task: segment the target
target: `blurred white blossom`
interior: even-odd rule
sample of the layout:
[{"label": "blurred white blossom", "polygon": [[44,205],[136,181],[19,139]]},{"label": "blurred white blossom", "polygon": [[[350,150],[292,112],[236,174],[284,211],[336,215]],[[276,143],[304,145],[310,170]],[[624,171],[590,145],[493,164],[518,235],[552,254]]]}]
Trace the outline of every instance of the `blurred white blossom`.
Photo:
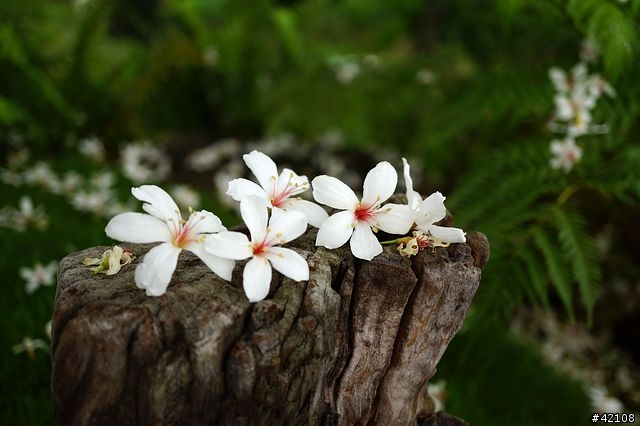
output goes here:
[{"label": "blurred white blossom", "polygon": [[167,178],[171,170],[171,160],[159,147],[150,141],[142,141],[128,144],[121,150],[121,157],[122,169],[125,176],[135,183],[154,182],[163,180]]},{"label": "blurred white blossom", "polygon": [[104,146],[100,139],[96,137],[91,137],[80,140],[78,147],[79,152],[83,155],[97,162],[101,162],[105,160],[106,155],[106,151]]},{"label": "blurred white blossom", "polygon": [[0,226],[8,227],[21,232],[30,229],[44,230],[48,227],[49,221],[48,217],[42,206],[34,207],[31,197],[24,196],[19,199],[19,209],[8,206],[3,207],[0,211]]},{"label": "blurred white blossom", "polygon": [[614,397],[610,396],[605,388],[595,386],[589,389],[589,394],[592,407],[596,413],[620,413],[624,411],[624,406],[621,401]]},{"label": "blurred white blossom", "polygon": [[39,162],[32,167],[27,169],[23,173],[23,179],[28,184],[38,186],[46,190],[53,191],[59,186],[58,177],[48,164],[43,162]]},{"label": "blurred white blossom", "polygon": [[26,282],[25,289],[28,294],[32,294],[41,286],[52,286],[55,280],[55,276],[57,269],[57,264],[54,260],[45,265],[37,261],[32,268],[26,267],[21,267],[19,270],[19,274]]},{"label": "blurred white blossom", "polygon": [[199,207],[201,201],[200,198],[200,194],[194,189],[187,185],[183,184],[176,184],[169,188],[169,192],[173,199],[180,205],[184,205],[193,208]]},{"label": "blurred white blossom", "polygon": [[437,412],[444,411],[445,407],[445,402],[447,398],[446,385],[446,380],[440,380],[432,384],[428,384],[427,390],[429,395],[433,401],[435,405],[434,411]]},{"label": "blurred white blossom", "polygon": [[436,82],[436,77],[434,72],[428,69],[423,68],[423,69],[418,70],[416,74],[416,78],[417,82],[423,85],[430,85]]},{"label": "blurred white blossom", "polygon": [[563,140],[553,140],[550,145],[550,149],[552,156],[550,163],[551,168],[556,169],[560,169],[567,173],[568,173],[573,169],[574,165],[580,161],[582,157],[582,150],[575,142],[574,138],[567,138]]},{"label": "blurred white blossom", "polygon": [[26,336],[22,341],[22,342],[12,347],[12,351],[15,355],[23,352],[26,353],[29,358],[32,359],[35,357],[35,353],[36,349],[40,349],[48,352],[49,347],[43,340],[39,339],[32,339]]},{"label": "blurred white blossom", "polygon": [[189,168],[197,172],[203,172],[215,169],[217,167],[225,160],[229,159],[230,157],[239,155],[242,148],[239,142],[234,139],[223,139],[192,152],[188,155],[185,161]]}]

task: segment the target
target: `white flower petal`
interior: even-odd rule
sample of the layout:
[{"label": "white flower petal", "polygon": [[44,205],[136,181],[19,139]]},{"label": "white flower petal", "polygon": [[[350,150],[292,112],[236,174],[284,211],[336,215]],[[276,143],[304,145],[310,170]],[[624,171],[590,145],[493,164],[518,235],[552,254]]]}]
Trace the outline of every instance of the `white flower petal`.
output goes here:
[{"label": "white flower petal", "polygon": [[322,225],[318,231],[316,242],[316,246],[323,246],[330,249],[334,249],[340,247],[349,240],[353,232],[353,228],[356,221],[354,213],[350,211],[343,211],[330,216]]},{"label": "white flower petal", "polygon": [[402,158],[404,168],[403,169],[406,191],[406,195],[408,204],[412,209],[416,210],[422,200],[422,199],[419,193],[413,190],[413,183],[412,179],[410,175],[410,166],[405,158]]},{"label": "white flower petal", "polygon": [[376,226],[385,232],[392,234],[405,234],[410,230],[414,223],[416,216],[416,212],[407,205],[387,204],[380,208],[380,213],[376,215]]},{"label": "white flower petal", "polygon": [[366,222],[360,221],[356,224],[350,243],[351,251],[355,257],[366,260],[370,260],[374,257],[382,252],[383,250],[381,245],[373,233],[370,226]]},{"label": "white flower petal", "polygon": [[224,231],[226,230],[221,221],[216,215],[206,210],[204,210],[197,212],[193,212],[190,216],[185,226],[190,228],[189,234],[194,235],[205,233],[214,233]]},{"label": "white flower petal", "polygon": [[374,168],[370,170],[365,178],[363,188],[363,197],[361,201],[362,205],[369,206],[381,203],[388,199],[395,191],[397,184],[397,172],[391,164],[385,161],[384,161],[377,164]]},{"label": "white flower petal", "polygon": [[319,205],[307,200],[299,199],[289,199],[285,204],[284,208],[288,210],[293,210],[302,212],[305,216],[309,225],[319,228],[328,217],[328,215],[324,208]]},{"label": "white flower petal", "polygon": [[270,264],[265,257],[254,257],[245,265],[243,273],[243,287],[246,295],[250,302],[257,302],[262,300],[267,296],[269,292],[272,273],[272,269]]},{"label": "white flower petal", "polygon": [[297,238],[305,232],[307,228],[307,221],[303,213],[298,211],[293,210],[291,211],[286,211],[282,214],[278,214],[271,219],[269,225],[269,230],[267,238],[270,245],[283,244]]},{"label": "white flower petal", "polygon": [[139,187],[133,187],[131,190],[133,196],[139,200],[144,202],[143,208],[147,213],[164,221],[167,221],[171,219],[177,222],[180,220],[179,208],[168,193],[161,188],[155,185],[143,185]]},{"label": "white flower petal", "polygon": [[221,278],[227,281],[231,281],[232,273],[235,264],[234,260],[217,256],[205,250],[203,243],[193,243],[186,247],[185,249],[190,251],[200,258],[213,272]]},{"label": "white flower petal", "polygon": [[465,234],[463,230],[459,228],[436,226],[438,225],[428,225],[424,229],[420,227],[416,228],[428,234],[429,234],[444,243],[462,243],[466,242]]},{"label": "white flower petal", "polygon": [[255,196],[247,196],[242,199],[240,205],[241,215],[244,222],[250,231],[251,237],[251,241],[257,243],[261,243],[264,239],[266,235],[266,230],[268,217],[267,208],[264,200]]},{"label": "white flower petal", "polygon": [[437,222],[443,219],[446,215],[446,208],[444,205],[445,197],[439,192],[434,192],[421,203],[419,207],[419,213],[416,219],[416,224],[423,226]]},{"label": "white flower petal", "polygon": [[273,191],[274,186],[278,177],[277,167],[271,158],[261,152],[255,150],[250,153],[242,156],[246,164],[258,180],[263,189],[270,195]]},{"label": "white flower petal", "polygon": [[235,200],[240,201],[243,197],[251,195],[257,196],[268,200],[265,190],[255,183],[243,178],[234,179],[229,182],[228,187],[226,194],[230,196]]},{"label": "white flower petal", "polygon": [[313,197],[318,202],[333,208],[345,210],[354,210],[359,201],[353,190],[340,180],[334,177],[325,175],[321,175],[313,179],[312,183],[313,189]]},{"label": "white flower petal", "polygon": [[146,290],[146,294],[150,296],[159,296],[165,293],[177,264],[177,260],[181,250],[170,243],[163,243],[151,249],[145,256],[142,263],[137,268],[135,274],[135,280],[138,287]]},{"label": "white flower petal", "polygon": [[165,242],[170,241],[172,237],[169,229],[166,223],[157,218],[147,214],[131,212],[122,213],[112,218],[108,223],[105,230],[107,236],[115,240],[133,243],[142,243]]},{"label": "white flower petal", "polygon": [[236,260],[241,260],[252,256],[253,252],[251,248],[251,244],[247,236],[241,233],[232,231],[224,231],[216,234],[208,235],[205,240],[204,247],[207,252],[216,256]]},{"label": "white flower petal", "polygon": [[305,259],[293,250],[280,247],[271,247],[264,255],[271,263],[273,267],[282,274],[296,281],[304,281],[309,279],[309,268]]},{"label": "white flower petal", "polygon": [[306,176],[299,176],[290,169],[284,168],[282,172],[278,178],[274,193],[273,195],[278,196],[282,194],[286,194],[285,198],[297,195],[309,189],[309,183]]}]

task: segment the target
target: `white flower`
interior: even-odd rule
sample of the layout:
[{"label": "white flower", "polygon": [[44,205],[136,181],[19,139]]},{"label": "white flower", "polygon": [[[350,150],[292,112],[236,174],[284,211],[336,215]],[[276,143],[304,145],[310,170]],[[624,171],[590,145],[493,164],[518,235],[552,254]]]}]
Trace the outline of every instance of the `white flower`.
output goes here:
[{"label": "white flower", "polygon": [[97,162],[101,162],[105,160],[106,154],[106,150],[100,139],[94,137],[79,140],[78,149],[81,154]]},{"label": "white flower", "polygon": [[550,167],[553,169],[562,169],[565,173],[569,173],[573,168],[575,164],[581,160],[582,156],[582,149],[576,145],[574,138],[568,138],[563,140],[553,140],[550,145],[550,149],[553,156],[550,161]]},{"label": "white flower", "polygon": [[160,149],[150,141],[144,141],[129,144],[124,147],[121,152],[122,169],[125,176],[135,183],[139,183],[153,181],[161,181],[168,177],[171,170],[171,162],[168,156]]},{"label": "white flower", "polygon": [[182,205],[186,205],[191,207],[196,208],[200,205],[200,196],[198,192],[189,186],[184,184],[174,184],[170,189],[170,193],[177,202]]},{"label": "white flower", "polygon": [[603,413],[620,413],[624,410],[624,406],[620,400],[614,397],[610,396],[605,388],[599,387],[593,387],[589,389],[589,395],[591,402],[592,407],[596,412]]},{"label": "white flower", "polygon": [[30,197],[24,196],[19,199],[19,209],[15,209],[11,207],[5,206],[0,212],[0,226],[8,227],[21,232],[29,228],[40,230],[44,230],[48,227],[49,221],[48,217],[42,206],[34,207],[33,203]]},{"label": "white flower", "polygon": [[143,208],[148,214],[129,212],[120,214],[111,219],[105,229],[106,235],[116,240],[134,243],[162,243],[149,251],[135,271],[135,280],[138,287],[146,290],[146,295],[157,296],[164,294],[176,267],[179,254],[183,249],[190,251],[200,258],[210,269],[225,280],[230,280],[234,262],[205,252],[203,244],[206,235],[226,230],[217,216],[205,210],[191,213],[188,220],[184,221],[177,206],[171,197],[162,189],[154,185],[144,185],[130,190],[136,199],[144,202]]},{"label": "white flower", "polygon": [[336,78],[338,82],[344,85],[350,84],[361,72],[360,66],[354,62],[345,62],[337,66],[336,71]]},{"label": "white flower", "polygon": [[72,195],[71,202],[72,206],[79,210],[94,213],[101,216],[108,216],[112,211],[113,206],[115,206],[115,194],[109,190],[99,189],[91,192],[83,190],[79,191]]},{"label": "white flower", "polygon": [[423,85],[430,85],[434,83],[436,79],[435,73],[428,69],[423,69],[425,68],[418,70],[415,77],[418,82],[419,83]]},{"label": "white flower", "polygon": [[35,355],[35,349],[41,349],[47,351],[49,348],[47,344],[43,340],[39,339],[32,339],[28,337],[25,337],[22,342],[12,347],[12,351],[15,355],[24,352],[25,352],[29,358],[33,359]]},{"label": "white flower", "polygon": [[421,231],[432,239],[423,239],[417,241],[430,246],[445,246],[451,243],[463,243],[467,241],[463,230],[459,228],[438,226],[434,224],[445,218],[446,214],[446,208],[444,205],[445,197],[439,192],[435,192],[423,200],[419,193],[413,190],[413,185],[410,173],[410,167],[406,159],[403,158],[404,174],[408,204],[415,213],[414,219],[417,230]]},{"label": "white flower", "polygon": [[241,215],[251,235],[251,241],[244,234],[237,232],[222,232],[208,237],[205,247],[208,252],[218,256],[239,260],[251,257],[252,259],[245,265],[243,273],[243,288],[249,301],[256,302],[264,299],[268,295],[272,272],[272,267],[284,275],[296,281],[309,280],[309,268],[304,258],[292,250],[277,246],[286,243],[300,236],[307,229],[307,223],[303,214],[297,211],[285,211],[273,209],[269,221],[267,207],[260,197],[250,195],[242,199],[240,205]]},{"label": "white flower", "polygon": [[185,161],[189,168],[197,172],[203,172],[215,169],[222,161],[238,154],[241,147],[240,143],[234,139],[223,139],[204,147],[191,152],[187,157]]},{"label": "white flower", "polygon": [[229,182],[227,194],[237,201],[248,195],[257,196],[266,201],[269,207],[284,210],[297,210],[304,214],[308,223],[315,227],[319,227],[327,219],[328,215],[322,207],[312,202],[295,197],[310,188],[307,176],[298,176],[294,171],[285,168],[278,176],[277,167],[271,158],[261,152],[253,150],[250,154],[243,155],[244,161],[259,181],[260,185],[243,178],[233,180]]},{"label": "white flower", "polygon": [[25,290],[27,294],[32,294],[41,286],[51,286],[54,284],[57,267],[57,263],[53,261],[43,266],[39,261],[32,267],[34,268],[23,267],[19,269],[19,275],[26,281]]},{"label": "white flower", "polygon": [[446,385],[446,380],[440,380],[437,382],[432,384],[428,384],[427,390],[429,395],[435,404],[434,411],[437,412],[443,411],[445,408],[445,402],[447,398]]},{"label": "white flower", "polygon": [[334,214],[327,219],[320,228],[317,235],[316,244],[331,249],[338,248],[350,240],[350,245],[353,255],[361,259],[370,260],[382,252],[382,246],[372,231],[379,229],[392,234],[404,234],[409,231],[413,223],[413,213],[409,206],[392,204],[381,206],[394,192],[397,184],[397,174],[394,168],[387,162],[380,162],[377,166],[370,170],[365,179],[363,187],[363,196],[360,201],[355,194],[346,184],[334,177],[323,175],[317,177],[312,181],[313,195],[316,201],[336,209],[345,210]]},{"label": "white flower", "polygon": [[93,273],[104,273],[109,276],[118,273],[123,266],[131,263],[134,257],[130,251],[126,250],[119,246],[115,245],[113,248],[105,251],[100,258],[90,258],[88,257],[83,260],[84,265],[91,266],[98,265],[93,268],[90,268]]},{"label": "white flower", "polygon": [[52,190],[57,188],[59,184],[58,179],[54,171],[51,169],[49,165],[43,162],[39,162],[31,168],[24,171],[23,174],[24,181],[28,184],[37,185],[47,190]]}]

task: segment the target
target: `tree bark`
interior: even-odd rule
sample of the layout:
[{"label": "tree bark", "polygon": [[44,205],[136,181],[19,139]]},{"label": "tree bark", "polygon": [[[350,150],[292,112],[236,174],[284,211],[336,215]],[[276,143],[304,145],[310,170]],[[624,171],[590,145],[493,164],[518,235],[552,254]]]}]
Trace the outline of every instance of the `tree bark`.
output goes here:
[{"label": "tree bark", "polygon": [[269,298],[254,305],[248,302],[241,287],[243,262],[237,264],[231,284],[217,278],[198,258],[184,251],[165,296],[148,297],[134,285],[134,269],[150,246],[134,245],[127,247],[139,257],[115,276],[93,275],[81,261],[86,257],[98,257],[107,247],[97,247],[69,255],[60,262],[52,329],[52,382],[55,422],[61,425],[231,424],[236,425],[352,424],[415,425],[417,417],[427,418],[434,410],[425,388],[448,344],[461,327],[490,250],[483,234],[469,233],[468,244],[452,244],[449,248],[425,249],[411,259],[401,257],[392,246],[369,262],[354,259],[347,247],[330,251],[314,245],[315,229],[289,245],[309,261],[310,279],[299,284],[274,272]]}]

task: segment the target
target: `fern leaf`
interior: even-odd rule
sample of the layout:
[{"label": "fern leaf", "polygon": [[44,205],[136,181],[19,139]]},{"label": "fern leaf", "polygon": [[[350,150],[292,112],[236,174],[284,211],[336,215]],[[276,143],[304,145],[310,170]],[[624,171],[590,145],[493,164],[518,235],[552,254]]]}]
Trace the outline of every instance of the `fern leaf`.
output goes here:
[{"label": "fern leaf", "polygon": [[558,231],[559,240],[570,263],[574,277],[579,286],[582,301],[587,310],[588,321],[591,322],[593,310],[597,297],[601,274],[600,267],[596,257],[596,248],[594,242],[587,234],[585,230],[585,221],[578,213],[570,212],[559,206],[552,210],[553,221]]},{"label": "fern leaf", "polygon": [[533,241],[542,254],[544,258],[549,276],[552,284],[556,290],[571,319],[573,321],[575,317],[573,309],[571,281],[566,268],[565,260],[563,254],[556,246],[542,228],[535,226],[532,230]]}]

